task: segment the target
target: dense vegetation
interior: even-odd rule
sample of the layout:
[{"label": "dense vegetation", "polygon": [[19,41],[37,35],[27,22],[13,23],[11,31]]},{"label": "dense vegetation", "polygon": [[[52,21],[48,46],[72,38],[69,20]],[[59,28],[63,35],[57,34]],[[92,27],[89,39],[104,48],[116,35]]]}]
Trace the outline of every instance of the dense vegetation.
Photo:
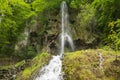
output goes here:
[{"label": "dense vegetation", "polygon": [[[15,43],[16,45],[19,41],[24,39],[24,36],[20,36],[26,27],[31,27],[35,25],[33,24],[38,24],[39,27],[40,25],[40,29],[38,33],[39,37],[40,38],[44,36],[47,28],[48,20],[52,17],[59,15],[60,11],[60,5],[62,0],[54,0],[50,1],[44,0],[10,0],[12,1],[6,0],[0,0],[0,50],[1,56],[11,56],[20,55],[16,53],[14,53],[15,49]],[[71,18],[70,19],[71,27],[74,28],[77,33],[74,38],[79,38],[85,42],[87,43],[91,43],[96,40],[100,40],[100,45],[107,45],[114,49],[117,49],[117,51],[120,44],[120,8],[119,10],[120,5],[120,1],[118,0],[66,0],[68,4]],[[28,52],[24,53],[22,57],[26,54],[25,56],[30,55],[26,53]]]},{"label": "dense vegetation", "polygon": [[16,44],[20,39],[18,38],[20,38],[19,34],[23,32],[26,26],[26,24],[25,24],[29,18],[30,19],[32,16],[36,15],[35,14],[31,9],[30,5],[26,3],[22,0],[10,0],[12,1],[6,0],[0,0],[0,53],[1,53],[0,55],[4,56],[8,55],[7,56],[15,55],[13,54],[14,50],[15,43]]}]

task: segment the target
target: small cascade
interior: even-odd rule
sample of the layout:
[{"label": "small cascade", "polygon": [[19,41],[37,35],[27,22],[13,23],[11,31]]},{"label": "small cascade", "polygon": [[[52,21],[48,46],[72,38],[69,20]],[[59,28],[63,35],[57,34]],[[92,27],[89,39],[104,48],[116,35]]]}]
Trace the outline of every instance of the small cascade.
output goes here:
[{"label": "small cascade", "polygon": [[66,42],[68,42],[70,46],[72,51],[74,50],[74,47],[72,38],[70,33],[71,31],[70,32],[69,22],[68,17],[69,19],[68,14],[68,10],[67,5],[65,1],[63,1],[61,5],[61,15],[62,13],[61,18],[62,16],[61,23],[61,28],[62,28],[61,32],[59,40],[60,38],[60,54],[56,56],[53,56],[53,57],[50,61],[48,65],[45,66],[40,70],[38,75],[40,75],[34,80],[63,80],[62,67],[62,63],[61,59],[64,53],[64,49]]},{"label": "small cascade", "polygon": [[103,71],[103,67],[102,64],[104,59],[103,58],[102,53],[98,53],[99,57],[99,66],[102,71]]},{"label": "small cascade", "polygon": [[52,60],[48,63],[50,64],[46,66],[41,69],[39,73],[40,73],[39,76],[34,80],[63,80],[62,75],[61,71],[62,73],[61,69],[62,71],[61,67],[62,69],[62,61],[60,60],[60,56],[53,56]]}]

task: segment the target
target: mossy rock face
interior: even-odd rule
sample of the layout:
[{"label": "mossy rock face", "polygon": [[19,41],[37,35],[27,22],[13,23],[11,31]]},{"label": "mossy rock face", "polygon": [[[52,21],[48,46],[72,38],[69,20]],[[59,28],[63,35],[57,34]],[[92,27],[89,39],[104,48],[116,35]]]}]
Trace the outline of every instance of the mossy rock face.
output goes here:
[{"label": "mossy rock face", "polygon": [[[116,60],[115,53],[117,52],[111,51],[107,51],[100,49],[94,50],[90,49],[88,50],[83,50],[70,53],[66,53],[64,58],[63,61],[63,65],[64,79],[67,80],[119,80],[120,78],[120,69],[119,56],[116,62]],[[100,52],[102,55],[102,64],[101,62],[102,69],[100,66],[100,54],[99,56]]]},{"label": "mossy rock face", "polygon": [[1,66],[0,69],[0,80],[2,79],[2,80],[6,79],[5,80],[11,79],[9,80],[13,79],[13,75],[15,75],[16,78],[16,74],[20,72],[25,68],[25,64],[26,64],[25,60],[18,62],[15,64],[7,66]]},{"label": "mossy rock face", "polygon": [[34,78],[35,76],[36,78],[36,74],[38,70],[39,72],[39,69],[43,66],[48,63],[51,57],[51,55],[47,53],[42,53],[40,54],[39,54],[31,60],[31,64],[28,66],[22,71],[20,72],[22,73],[19,73],[16,80],[33,80]]}]

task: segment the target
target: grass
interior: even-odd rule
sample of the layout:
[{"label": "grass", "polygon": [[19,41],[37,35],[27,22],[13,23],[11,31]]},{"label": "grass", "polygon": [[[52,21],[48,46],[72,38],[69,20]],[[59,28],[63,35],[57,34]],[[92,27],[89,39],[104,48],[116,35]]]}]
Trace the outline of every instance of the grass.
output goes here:
[{"label": "grass", "polygon": [[25,60],[23,60],[15,64],[15,67],[19,67],[20,65],[24,65],[25,64]]}]

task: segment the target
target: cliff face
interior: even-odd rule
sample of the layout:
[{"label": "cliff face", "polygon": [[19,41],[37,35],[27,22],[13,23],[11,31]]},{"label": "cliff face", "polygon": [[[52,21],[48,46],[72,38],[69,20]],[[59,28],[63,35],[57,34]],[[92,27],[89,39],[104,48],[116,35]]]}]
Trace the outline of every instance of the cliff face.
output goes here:
[{"label": "cliff face", "polygon": [[[82,10],[76,10],[72,8],[69,7],[69,25],[71,29],[71,30],[70,34],[71,32],[74,42],[74,44],[76,48],[75,48],[76,50],[80,49],[95,48],[99,44],[98,39],[97,33],[96,35],[95,32],[94,28],[96,25],[96,21],[94,20],[96,20],[94,16],[94,13],[92,12],[91,11],[89,16],[87,16],[87,14],[85,15],[90,18],[86,21],[82,18],[83,14],[84,11],[84,13],[88,10],[84,10],[82,13]],[[56,9],[58,10],[48,12],[47,14],[47,18],[46,19],[44,33],[41,39],[41,43],[42,42],[44,41],[43,46],[44,49],[42,50],[45,50],[54,54],[54,53],[58,51],[55,50],[59,48],[59,35],[61,31],[61,16],[60,9]],[[80,15],[81,13],[82,15]],[[84,21],[82,21],[83,19]]]},{"label": "cliff face", "polygon": [[[33,48],[33,51],[38,52],[36,53],[44,51],[45,52],[49,52],[53,54],[56,54],[59,49],[59,35],[61,31],[61,13],[60,8],[56,8],[56,9],[45,11],[42,15],[38,15],[34,18],[30,24],[29,22],[23,34],[25,35],[25,39],[19,42],[18,41],[19,47],[17,44],[16,49],[20,47],[20,48],[23,47],[23,48],[27,46],[28,48],[29,46]],[[75,48],[76,50],[80,49],[93,48],[97,48],[95,47],[99,44],[98,41],[98,37],[95,33],[94,27],[96,26],[96,21],[94,13],[92,10],[87,10],[89,9],[88,7],[90,6],[85,7],[85,6],[80,9],[76,9],[72,8],[69,6],[69,25],[71,28],[71,32],[74,42],[76,48]],[[89,15],[88,16],[87,11],[89,11]]]}]

